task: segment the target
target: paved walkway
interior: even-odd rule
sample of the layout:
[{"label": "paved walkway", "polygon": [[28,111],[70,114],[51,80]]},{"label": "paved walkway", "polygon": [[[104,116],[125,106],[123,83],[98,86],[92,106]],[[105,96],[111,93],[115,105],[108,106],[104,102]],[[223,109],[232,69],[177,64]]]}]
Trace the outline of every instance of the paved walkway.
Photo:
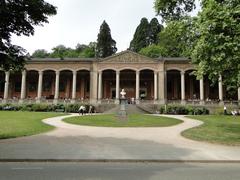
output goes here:
[{"label": "paved walkway", "polygon": [[186,129],[201,125],[202,122],[190,119],[183,116],[175,115],[166,115],[167,117],[171,117],[179,119],[185,122],[178,125],[170,127],[138,128],[114,128],[98,127],[80,126],[66,123],[62,121],[63,118],[72,116],[76,116],[76,114],[66,116],[50,118],[43,121],[46,123],[58,127],[54,130],[44,134],[27,137],[5,140],[0,140],[0,159],[25,159],[23,158],[32,159],[143,159],[178,160],[240,160],[240,147],[232,147],[220,145],[217,145],[189,140],[181,136],[180,133]]}]

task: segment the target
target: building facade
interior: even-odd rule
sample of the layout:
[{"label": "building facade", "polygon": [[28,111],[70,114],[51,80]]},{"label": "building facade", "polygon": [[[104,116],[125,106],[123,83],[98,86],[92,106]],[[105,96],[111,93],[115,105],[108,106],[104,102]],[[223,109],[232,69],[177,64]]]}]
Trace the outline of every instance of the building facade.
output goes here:
[{"label": "building facade", "polygon": [[47,102],[51,103],[66,102],[82,102],[95,104],[98,103],[118,103],[121,89],[125,89],[127,98],[137,103],[157,103],[161,104],[170,103],[197,103],[197,104],[226,102],[237,103],[240,101],[240,88],[230,93],[223,87],[221,79],[221,75],[217,84],[211,84],[209,80],[205,77],[199,81],[192,73],[195,68],[190,62],[190,60],[185,58],[160,58],[154,59],[129,51],[124,51],[115,55],[103,59],[91,58],[78,58],[52,59],[51,58],[43,59],[36,58],[28,61],[23,72],[5,72],[0,70],[0,101],[4,103],[9,102]]}]

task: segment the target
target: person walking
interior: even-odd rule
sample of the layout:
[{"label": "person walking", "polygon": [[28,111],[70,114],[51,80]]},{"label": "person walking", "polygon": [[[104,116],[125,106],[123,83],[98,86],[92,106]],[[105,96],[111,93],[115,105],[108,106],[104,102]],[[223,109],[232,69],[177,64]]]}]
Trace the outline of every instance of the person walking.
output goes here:
[{"label": "person walking", "polygon": [[79,109],[79,116],[80,114],[84,115],[85,109],[85,108],[82,104]]}]

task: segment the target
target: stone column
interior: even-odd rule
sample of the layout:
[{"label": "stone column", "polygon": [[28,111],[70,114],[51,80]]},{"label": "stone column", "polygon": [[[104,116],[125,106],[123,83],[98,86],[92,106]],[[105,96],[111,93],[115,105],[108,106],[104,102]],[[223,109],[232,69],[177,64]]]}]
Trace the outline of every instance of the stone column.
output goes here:
[{"label": "stone column", "polygon": [[58,71],[54,72],[56,73],[55,84],[55,92],[54,99],[54,103],[57,103],[59,96],[59,86],[60,72]]},{"label": "stone column", "polygon": [[154,72],[154,100],[157,100],[158,98],[158,97],[157,94],[158,96],[157,90],[158,84],[157,83],[157,79],[158,73],[156,72]]},{"label": "stone column", "polygon": [[164,71],[160,71],[158,75],[158,83],[159,81],[158,86],[158,96],[159,96],[158,98],[161,104],[165,104],[166,102],[166,95],[167,89],[166,91],[167,86],[166,81],[167,81],[166,77],[167,79],[166,72]]},{"label": "stone column", "polygon": [[5,72],[5,79],[4,94],[4,102],[6,103],[8,98],[9,88],[9,82],[10,72],[8,71],[9,72]]},{"label": "stone column", "polygon": [[42,93],[42,87],[43,75],[43,71],[39,71],[38,74],[39,74],[38,81],[38,87],[37,98],[37,102],[40,102],[41,101]]},{"label": "stone column", "polygon": [[72,89],[72,103],[74,103],[76,99],[76,87],[77,75],[77,71],[73,71],[73,76]]},{"label": "stone column", "polygon": [[219,91],[219,99],[221,103],[223,100],[223,88],[222,81],[222,77],[220,74],[219,79],[219,84],[218,82]]},{"label": "stone column", "polygon": [[98,75],[96,71],[94,70],[93,69],[90,73],[90,103],[94,104],[97,103],[97,91],[98,83],[97,78],[98,80]]},{"label": "stone column", "polygon": [[119,92],[120,82],[120,72],[118,71],[116,71],[116,101],[117,105],[119,102],[119,98],[120,90]]},{"label": "stone column", "polygon": [[181,73],[181,101],[184,105],[185,103],[185,73],[183,70]]},{"label": "stone column", "polygon": [[21,94],[20,99],[22,103],[24,99],[25,99],[26,95],[26,77],[27,73],[25,69],[22,73],[21,89]]},{"label": "stone column", "polygon": [[199,80],[200,84],[200,104],[203,104],[204,102],[204,82],[203,78]]},{"label": "stone column", "polygon": [[139,91],[140,77],[140,72],[138,71],[136,71],[136,98],[135,96],[136,100],[137,104],[138,103],[139,97]]},{"label": "stone column", "polygon": [[238,99],[240,105],[240,86],[238,89]]},{"label": "stone column", "polygon": [[102,74],[101,70],[98,74],[98,100],[100,101],[102,98]]}]

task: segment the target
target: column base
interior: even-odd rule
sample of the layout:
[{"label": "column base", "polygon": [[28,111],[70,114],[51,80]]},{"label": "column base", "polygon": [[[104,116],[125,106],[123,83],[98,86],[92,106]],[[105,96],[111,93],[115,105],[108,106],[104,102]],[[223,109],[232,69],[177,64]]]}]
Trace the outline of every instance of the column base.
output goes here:
[{"label": "column base", "polygon": [[4,104],[8,103],[8,99],[3,99],[2,103],[3,101],[3,105]]},{"label": "column base", "polygon": [[200,103],[200,105],[205,105],[205,101],[203,100],[201,100]]},{"label": "column base", "polygon": [[186,100],[181,100],[181,105],[186,105]]},{"label": "column base", "polygon": [[58,99],[54,99],[53,102],[53,104],[57,104],[58,103]]},{"label": "column base", "polygon": [[140,104],[140,100],[138,99],[136,99],[135,102],[135,104]]},{"label": "column base", "polygon": [[20,99],[19,102],[21,104],[25,103],[24,102],[24,99]]},{"label": "column base", "polygon": [[76,99],[71,99],[71,101],[70,101],[72,104],[76,103]]},{"label": "column base", "polygon": [[95,99],[90,99],[89,103],[90,101],[90,104],[97,104],[97,100]]},{"label": "column base", "polygon": [[224,105],[224,101],[219,101],[219,105],[222,106]]},{"label": "column base", "polygon": [[100,98],[98,101],[97,99],[97,104],[101,104],[102,102],[102,100]]},{"label": "column base", "polygon": [[120,104],[120,100],[118,99],[116,99],[115,102],[115,104]]},{"label": "column base", "polygon": [[159,105],[160,104],[164,105],[167,104],[167,100],[165,99],[160,99],[159,101]]}]

